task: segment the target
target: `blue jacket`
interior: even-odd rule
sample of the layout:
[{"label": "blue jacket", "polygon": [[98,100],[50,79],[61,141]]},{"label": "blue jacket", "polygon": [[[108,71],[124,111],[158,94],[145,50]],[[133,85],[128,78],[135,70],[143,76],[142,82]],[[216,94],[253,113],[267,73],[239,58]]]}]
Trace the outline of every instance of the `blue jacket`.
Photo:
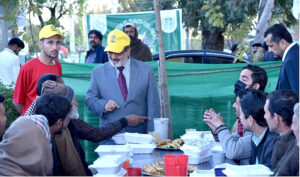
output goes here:
[{"label": "blue jacket", "polygon": [[287,53],[283,63],[281,69],[279,76],[277,85],[276,90],[287,89],[292,90],[299,94],[299,45],[297,44],[295,44]]},{"label": "blue jacket", "polygon": [[[106,52],[104,52],[104,47],[100,44],[94,49],[97,53],[96,57],[97,56],[95,60],[95,63],[104,63],[108,61],[108,56]],[[91,53],[93,52],[91,48],[88,52],[87,50],[87,56],[86,54],[85,63],[86,61],[86,60]]]}]

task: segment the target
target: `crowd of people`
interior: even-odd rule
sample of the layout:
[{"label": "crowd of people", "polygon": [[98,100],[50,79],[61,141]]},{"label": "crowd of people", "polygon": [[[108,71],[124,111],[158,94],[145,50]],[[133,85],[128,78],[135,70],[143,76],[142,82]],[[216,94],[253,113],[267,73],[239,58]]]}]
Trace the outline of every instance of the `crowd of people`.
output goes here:
[{"label": "crowd of people", "polygon": [[[141,41],[138,37],[138,30],[135,24],[131,23],[127,23],[123,25],[123,32],[127,34],[129,36],[130,40],[130,50],[131,48],[130,56],[135,59],[137,60],[144,61],[151,61],[153,60],[151,51],[150,50],[148,46]],[[106,51],[105,53],[104,48],[102,45],[102,41],[103,37],[100,31],[94,29],[90,31],[88,35],[89,39],[89,43],[91,47],[91,49],[87,52],[86,56],[85,63],[104,63],[108,61],[108,57]]]},{"label": "crowd of people", "polygon": [[[132,22],[124,25],[123,31],[117,29],[113,30],[108,34],[106,47],[102,47],[102,34],[96,30],[89,31],[89,41],[92,47],[88,52],[85,63],[104,63],[93,69],[85,103],[89,110],[99,116],[100,122],[99,127],[94,127],[79,118],[78,107],[74,91],[71,87],[65,84],[62,78],[62,67],[57,58],[61,40],[64,38],[59,29],[52,25],[43,26],[39,34],[39,46],[42,53],[22,66],[17,77],[13,97],[13,102],[20,115],[5,132],[6,118],[5,109],[3,105],[5,98],[0,93],[0,136],[2,140],[0,144],[0,175],[47,175],[72,176],[77,175],[84,176],[92,174],[85,159],[85,154],[79,140],[85,140],[108,145],[114,144],[111,137],[119,132],[128,132],[147,133],[154,129],[153,118],[160,117],[160,102],[153,68],[142,61],[148,61],[147,55],[151,55],[151,51],[143,46],[138,38],[136,26]],[[212,108],[205,111],[203,120],[211,129],[216,141],[221,143],[227,158],[235,160],[239,164],[263,164],[270,168],[277,175],[299,175],[299,96],[299,45],[293,42],[287,29],[282,24],[275,24],[265,32],[266,44],[273,55],[282,58],[283,62],[279,76],[276,90],[269,94],[264,92],[268,81],[267,72],[259,66],[249,64],[242,69],[240,76],[234,86],[235,101],[233,107],[236,112],[236,129],[231,133],[224,121],[222,115],[218,113]],[[17,42],[11,44],[6,52],[17,52],[25,46]],[[255,45],[255,49],[258,53],[260,45]]]},{"label": "crowd of people", "polygon": [[268,94],[264,92],[268,79],[266,72],[263,68],[253,65],[248,65],[243,68],[239,80],[234,84],[235,101],[233,105],[235,109],[237,118],[236,129],[232,134],[224,122],[222,115],[218,114],[211,108],[204,113],[204,121],[212,130],[215,140],[220,142],[225,152],[226,158],[235,160],[238,164],[262,164],[270,168],[276,176],[299,176],[299,86],[299,45],[292,42],[292,37],[286,28],[280,24],[275,24],[268,29],[265,33],[266,41],[270,51],[274,56],[282,58],[283,62],[279,76],[276,90]]}]

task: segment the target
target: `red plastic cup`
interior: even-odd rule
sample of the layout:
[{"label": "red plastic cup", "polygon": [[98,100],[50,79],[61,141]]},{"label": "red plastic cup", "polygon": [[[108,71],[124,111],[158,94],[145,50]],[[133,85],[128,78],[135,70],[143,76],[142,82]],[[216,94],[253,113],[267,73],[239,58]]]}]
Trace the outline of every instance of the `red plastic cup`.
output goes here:
[{"label": "red plastic cup", "polygon": [[180,176],[187,176],[187,168],[188,160],[188,156],[183,154],[179,154],[178,156],[177,154],[177,158],[180,160],[179,171],[177,171],[177,175]]},{"label": "red plastic cup", "polygon": [[141,176],[142,169],[140,168],[134,167],[131,167],[127,168],[127,175],[130,176]]},{"label": "red plastic cup", "polygon": [[165,175],[168,176],[175,176],[176,174],[176,164],[178,163],[177,160],[173,154],[166,154],[168,155],[164,155],[165,171]]},{"label": "red plastic cup", "polygon": [[179,154],[178,156],[177,154],[177,157],[180,161],[180,165],[187,165],[188,161],[188,156],[183,154]]}]

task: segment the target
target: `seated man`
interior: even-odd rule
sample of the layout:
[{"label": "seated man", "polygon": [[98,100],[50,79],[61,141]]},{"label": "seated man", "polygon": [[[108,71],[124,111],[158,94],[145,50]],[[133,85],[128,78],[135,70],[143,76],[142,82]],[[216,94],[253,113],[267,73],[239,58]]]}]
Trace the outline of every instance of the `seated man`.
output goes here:
[{"label": "seated man", "polygon": [[[213,109],[206,110],[204,116],[205,117],[204,121],[212,128],[212,132],[216,140],[216,141],[220,141],[225,152],[227,158],[237,160],[239,164],[248,164],[249,162],[248,158],[251,156],[250,148],[251,142],[251,136],[252,136],[251,132],[244,131],[239,119],[240,113],[240,105],[239,101],[243,95],[244,92],[240,92],[247,88],[251,88],[260,90],[264,91],[267,83],[268,79],[266,71],[262,68],[258,66],[249,64],[242,68],[239,79],[234,86],[234,92],[236,96],[233,106],[235,108],[237,121],[233,127],[237,127],[233,134],[230,133],[223,120],[221,115],[216,113]],[[218,126],[219,128],[215,131]],[[210,121],[210,117],[212,121]]]},{"label": "seated man", "polygon": [[266,98],[266,94],[262,91],[252,90],[247,90],[248,92],[240,101],[241,108],[240,111],[240,119],[245,129],[253,133],[251,144],[251,156],[249,162],[251,164],[262,164],[270,168],[271,164],[272,152],[275,139],[277,136],[277,134],[269,131],[266,120],[264,118],[264,106]]},{"label": "seated man", "polygon": [[[0,175],[17,176],[46,176],[52,174],[53,160],[50,145],[51,137],[62,130],[67,125],[68,121],[66,117],[70,110],[71,106],[67,99],[59,95],[53,94],[46,94],[37,101],[36,110],[37,115],[33,115],[19,118],[14,121],[9,128],[3,137],[3,140],[0,144]],[[56,145],[52,143],[52,147]]]},{"label": "seated man", "polygon": [[[216,140],[220,142],[224,150],[226,158],[235,160],[238,163],[244,165],[249,164],[249,159],[251,155],[251,141],[252,133],[248,131],[235,131],[235,132],[231,134],[228,128],[225,124],[221,115],[216,113],[211,109],[212,110],[207,110],[204,115],[204,119],[203,121],[207,123],[212,130],[212,132],[216,132],[216,134],[213,134]],[[246,92],[244,91],[239,91],[237,93],[236,91],[236,96],[235,103],[232,105],[235,109],[236,118],[240,116],[240,99],[244,96]],[[242,136],[238,133],[242,133],[243,136]]]},{"label": "seated man", "polygon": [[299,169],[299,153],[294,153],[292,159],[289,159],[294,163],[286,164],[286,159],[290,153],[294,152],[294,148],[297,144],[295,136],[291,128],[293,116],[293,108],[295,104],[299,101],[299,97],[294,91],[290,90],[277,90],[268,95],[266,103],[264,108],[266,112],[264,116],[268,124],[270,131],[278,133],[280,135],[276,139],[275,145],[274,145],[271,163],[271,168],[274,173],[281,176],[284,175],[291,176],[295,176]]},{"label": "seated man", "polygon": [[[109,138],[120,131],[120,130],[128,125],[134,126],[139,124],[143,122],[148,117],[144,117],[133,115],[129,115],[117,121],[113,122],[105,127],[96,128],[83,121],[79,119],[78,108],[78,103],[76,102],[74,93],[73,89],[66,85],[54,82],[53,74],[48,74],[41,77],[38,82],[37,87],[38,98],[35,100],[26,113],[27,114],[31,115],[35,109],[35,102],[39,99],[39,95],[43,95],[46,93],[53,93],[61,95],[66,97],[72,105],[71,113],[69,114],[70,122],[67,129],[64,129],[60,135],[53,136],[57,146],[57,157],[54,163],[54,168],[53,173],[56,175],[66,175],[70,176],[75,175],[92,175],[91,171],[88,169],[88,165],[85,159],[85,155],[83,149],[80,144],[79,140],[82,139],[91,141],[96,142]],[[52,79],[47,81],[46,78]],[[73,160],[67,160],[71,158]]]},{"label": "seated man", "polygon": [[297,103],[294,108],[294,113],[292,126],[291,127],[293,131],[296,138],[296,142],[294,146],[291,147],[290,151],[287,151],[280,161],[280,167],[275,175],[278,176],[299,176],[299,103]]},{"label": "seated man", "polygon": [[6,116],[6,112],[4,107],[4,103],[3,105],[5,98],[0,92],[0,140],[3,135],[5,131],[7,117]]}]

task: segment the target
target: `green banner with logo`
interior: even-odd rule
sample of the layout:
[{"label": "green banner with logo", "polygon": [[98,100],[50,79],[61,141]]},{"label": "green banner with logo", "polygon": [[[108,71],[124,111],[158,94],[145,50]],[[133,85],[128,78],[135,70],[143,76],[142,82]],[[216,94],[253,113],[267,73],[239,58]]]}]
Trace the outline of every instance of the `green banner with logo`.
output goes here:
[{"label": "green banner with logo", "polygon": [[[98,30],[102,33],[103,37],[102,45],[105,47],[107,42],[106,43],[107,36],[110,31],[114,29],[118,29],[122,30],[123,25],[129,22],[135,24],[138,31],[139,37],[144,43],[148,45],[152,53],[153,54],[158,53],[158,47],[157,34],[155,30],[155,14],[152,10],[151,12],[126,13],[120,14],[90,14],[86,15],[87,33],[91,30],[94,29]],[[176,50],[180,50],[184,48],[182,21],[182,13],[181,9],[176,9],[172,10],[161,10],[161,19],[165,51]]]}]

